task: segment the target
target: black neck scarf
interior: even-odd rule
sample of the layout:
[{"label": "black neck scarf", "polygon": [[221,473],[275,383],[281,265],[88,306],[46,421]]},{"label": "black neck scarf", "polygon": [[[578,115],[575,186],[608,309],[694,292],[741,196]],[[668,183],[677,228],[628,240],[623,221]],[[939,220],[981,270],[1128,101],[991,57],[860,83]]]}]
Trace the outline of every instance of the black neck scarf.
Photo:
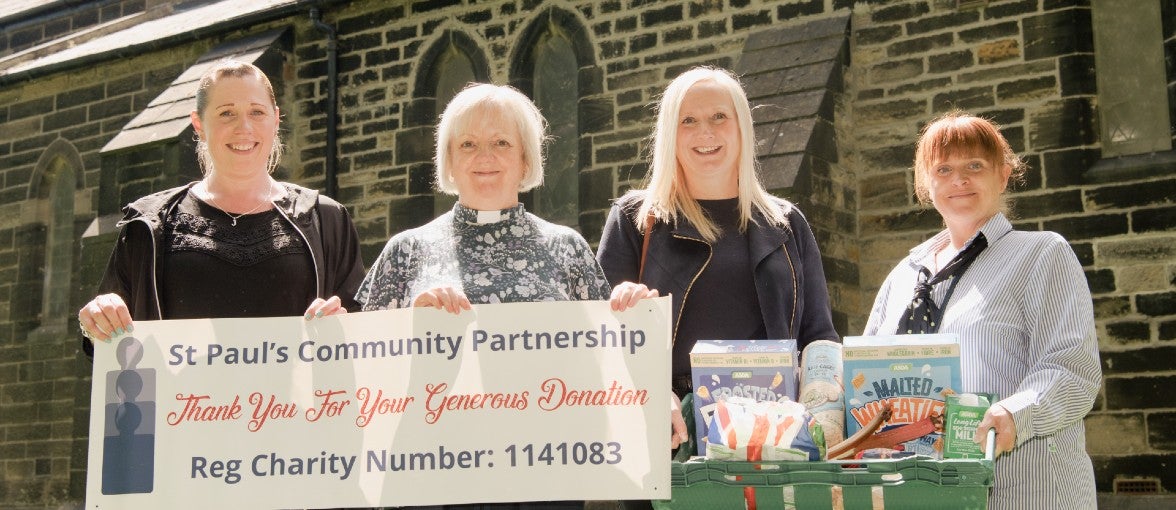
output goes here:
[{"label": "black neck scarf", "polygon": [[896,334],[918,334],[938,332],[943,312],[933,301],[931,294],[934,285],[946,280],[951,280],[943,304],[948,302],[961,276],[988,244],[983,233],[979,233],[976,239],[955,256],[945,267],[932,277],[929,270],[921,268],[913,299],[906,309],[898,324]]}]

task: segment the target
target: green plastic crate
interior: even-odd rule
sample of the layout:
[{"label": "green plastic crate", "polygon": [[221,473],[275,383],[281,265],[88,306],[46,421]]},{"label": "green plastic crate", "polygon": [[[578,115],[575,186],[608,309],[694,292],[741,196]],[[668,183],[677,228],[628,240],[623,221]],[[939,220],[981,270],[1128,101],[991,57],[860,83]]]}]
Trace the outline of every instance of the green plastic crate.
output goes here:
[{"label": "green plastic crate", "polygon": [[894,460],[791,462],[735,462],[713,461],[698,458],[687,462],[673,462],[671,466],[671,500],[654,501],[654,508],[661,510],[701,510],[854,509],[880,510],[885,509],[986,509],[989,492],[994,480],[992,459],[958,459],[936,460],[917,458]]}]

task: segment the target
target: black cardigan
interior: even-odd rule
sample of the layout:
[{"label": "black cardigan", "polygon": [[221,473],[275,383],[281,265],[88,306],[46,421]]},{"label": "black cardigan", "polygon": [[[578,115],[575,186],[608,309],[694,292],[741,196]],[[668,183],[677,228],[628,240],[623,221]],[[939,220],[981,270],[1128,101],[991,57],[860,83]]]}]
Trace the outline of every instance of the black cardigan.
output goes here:
[{"label": "black cardigan", "polygon": [[[155,261],[162,253],[162,226],[169,214],[195,183],[188,184],[142,197],[124,208],[124,217],[118,224],[121,229],[97,294],[115,293],[123,297],[134,320],[154,320],[163,319],[157,291],[158,271]],[[288,183],[280,183],[287,192],[283,199],[275,202],[276,211],[293,225],[307,244],[314,261],[318,297],[339,296],[344,307],[351,311],[360,309],[354,297],[365,272],[361,258],[358,234],[345,208],[335,201],[312,190]],[[88,356],[92,356],[93,344],[82,336],[83,349]]]},{"label": "black cardigan", "polygon": [[[800,350],[813,340],[824,339],[840,341],[832,323],[828,292],[819,250],[807,221],[799,209],[780,199],[778,205],[787,209],[788,226],[772,226],[757,212],[748,226],[750,256],[756,261],[753,273],[768,339],[796,339]],[[689,294],[691,284],[710,258],[712,248],[691,224],[683,220],[676,225],[657,222],[651,232],[642,283],[664,295],[671,294],[674,314],[673,336],[677,339],[680,313]],[[597,257],[610,283],[614,287],[624,281],[637,281],[643,236],[636,226],[635,218],[643,196],[636,194],[623,197],[614,204],[605,223]]]}]

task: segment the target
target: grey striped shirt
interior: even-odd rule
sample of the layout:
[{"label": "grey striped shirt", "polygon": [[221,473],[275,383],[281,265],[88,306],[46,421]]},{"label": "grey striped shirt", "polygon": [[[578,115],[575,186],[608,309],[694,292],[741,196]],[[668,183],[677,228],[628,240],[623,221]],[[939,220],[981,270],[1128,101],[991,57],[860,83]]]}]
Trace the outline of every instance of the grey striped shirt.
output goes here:
[{"label": "grey striped shirt", "polygon": [[[1085,450],[1084,417],[1090,410],[1102,380],[1090,292],[1083,271],[1067,242],[1057,233],[1015,231],[1003,214],[997,214],[980,228],[990,243],[959,281],[949,303],[941,304],[949,282],[937,283],[931,295],[945,309],[940,332],[960,335],[963,392],[997,392],[1002,398],[997,402],[1013,414],[1017,432],[1017,448],[997,459],[995,486],[989,502],[989,509],[1096,509],[1096,496],[1092,464]],[[950,240],[946,230],[911,250],[910,255],[896,266],[879,289],[864,335],[894,334],[900,317],[911,300],[920,267],[931,267],[935,251]]]}]

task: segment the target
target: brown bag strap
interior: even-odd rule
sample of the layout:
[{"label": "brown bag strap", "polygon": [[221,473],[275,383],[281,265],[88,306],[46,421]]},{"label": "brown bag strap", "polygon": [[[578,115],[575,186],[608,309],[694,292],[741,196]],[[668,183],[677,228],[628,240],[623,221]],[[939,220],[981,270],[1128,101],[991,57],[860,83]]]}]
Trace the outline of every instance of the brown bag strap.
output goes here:
[{"label": "brown bag strap", "polygon": [[645,223],[644,237],[642,245],[639,269],[638,282],[641,282],[643,275],[644,269],[649,243],[651,230],[655,222],[655,216],[651,210],[647,215]]}]

